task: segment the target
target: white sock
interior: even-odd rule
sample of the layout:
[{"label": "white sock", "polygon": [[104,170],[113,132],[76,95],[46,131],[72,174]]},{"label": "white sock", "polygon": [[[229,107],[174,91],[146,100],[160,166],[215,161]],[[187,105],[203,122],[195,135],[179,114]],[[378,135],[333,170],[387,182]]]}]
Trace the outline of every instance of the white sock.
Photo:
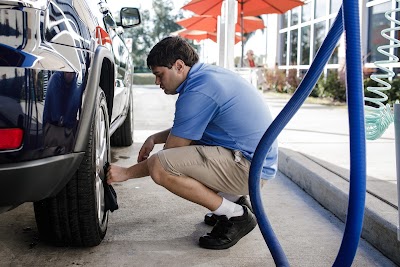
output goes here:
[{"label": "white sock", "polygon": [[232,217],[242,216],[244,213],[243,207],[239,205],[224,198],[223,199],[221,205],[214,211],[212,211],[214,214],[219,216],[221,215],[225,215],[229,219]]},{"label": "white sock", "polygon": [[227,193],[221,192],[220,192],[217,194],[224,198],[232,202],[236,202],[241,196],[242,195],[235,195]]}]

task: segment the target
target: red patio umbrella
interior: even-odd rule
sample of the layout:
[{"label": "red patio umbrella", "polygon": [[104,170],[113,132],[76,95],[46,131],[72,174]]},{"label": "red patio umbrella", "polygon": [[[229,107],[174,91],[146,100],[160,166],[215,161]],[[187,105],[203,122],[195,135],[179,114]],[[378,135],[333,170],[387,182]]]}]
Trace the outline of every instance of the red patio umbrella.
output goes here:
[{"label": "red patio umbrella", "polygon": [[[211,32],[217,32],[217,17],[208,15],[197,15],[192,17],[180,20],[176,22],[178,24],[187,29],[192,30],[199,30]],[[243,30],[244,33],[252,32],[256,30],[265,28],[263,20],[257,17],[253,16],[247,16],[243,18],[243,28],[240,22],[235,25],[235,31],[240,32]]]},{"label": "red patio umbrella", "polygon": [[[303,0],[238,0],[238,13],[240,16],[241,25],[243,25],[243,20],[244,16],[257,16],[263,14],[271,14],[275,13],[280,14],[284,13],[291,9],[304,4]],[[221,14],[221,8],[223,0],[192,0],[187,4],[182,7],[182,9],[189,10],[199,15],[208,15],[217,16]],[[243,60],[244,48],[242,42],[242,61],[241,65],[243,66]],[[241,32],[241,33],[243,37],[243,32]]]},{"label": "red patio umbrella", "polygon": [[[187,39],[199,41],[207,39],[209,39],[215,42],[217,42],[217,33],[215,32],[211,32],[196,30],[182,29],[171,33],[171,35],[177,36],[178,35],[182,37]],[[235,43],[237,43],[241,41],[241,39],[239,36],[235,36]]]},{"label": "red patio umbrella", "polygon": [[[304,4],[303,0],[238,0],[238,14],[242,13],[247,16],[257,16],[263,14],[271,14],[275,13],[280,14],[284,13],[293,8]],[[210,15],[217,16],[221,14],[221,8],[223,0],[192,0],[187,4],[182,7],[182,9],[189,10],[197,14],[202,15]]]}]

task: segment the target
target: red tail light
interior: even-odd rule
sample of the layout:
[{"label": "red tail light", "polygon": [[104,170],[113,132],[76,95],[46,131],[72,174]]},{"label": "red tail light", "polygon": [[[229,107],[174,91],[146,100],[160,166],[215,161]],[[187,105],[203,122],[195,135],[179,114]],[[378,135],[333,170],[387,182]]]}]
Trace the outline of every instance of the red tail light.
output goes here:
[{"label": "red tail light", "polygon": [[23,138],[23,130],[18,128],[10,128],[8,129],[0,129],[0,150],[8,150],[17,149],[21,147]]}]

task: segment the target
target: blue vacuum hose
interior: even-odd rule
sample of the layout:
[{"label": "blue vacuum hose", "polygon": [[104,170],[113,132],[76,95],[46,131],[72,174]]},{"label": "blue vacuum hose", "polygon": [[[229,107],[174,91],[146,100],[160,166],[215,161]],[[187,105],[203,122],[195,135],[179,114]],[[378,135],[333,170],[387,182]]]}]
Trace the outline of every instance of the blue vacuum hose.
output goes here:
[{"label": "blue vacuum hose", "polygon": [[364,97],[363,93],[361,47],[360,34],[359,11],[358,1],[343,0],[343,10],[346,44],[346,55],[347,75],[346,79],[347,85],[347,98],[349,115],[350,141],[350,181],[349,200],[346,223],[344,234],[339,252],[333,266],[351,266],[355,256],[361,234],[364,214],[366,185],[366,151],[364,109]]},{"label": "blue vacuum hose", "polygon": [[[250,198],[260,229],[275,262],[276,266],[290,266],[283,250],[272,228],[264,210],[260,194],[260,181],[261,171],[265,157],[272,144],[282,130],[302,105],[313,89],[338,42],[343,31],[343,17],[341,8],[328,34],[317,53],[313,62],[301,83],[295,93],[264,134],[255,152],[250,169],[249,178],[249,184]],[[365,176],[365,139],[362,135],[358,135],[359,138],[355,137],[349,140],[357,139],[358,144],[351,145],[351,152],[352,156],[351,165],[357,160],[357,167],[353,168],[350,177],[358,174],[360,178],[355,178],[350,180],[350,188],[349,215],[347,219],[345,232],[342,244],[336,263],[343,267],[346,260],[352,262],[357,247],[361,229],[365,197],[365,185],[352,185]],[[349,53],[354,57],[359,56],[359,60],[349,59],[347,55],[347,62],[352,61],[352,65],[347,64],[347,70],[352,69],[352,74],[348,73],[347,77],[352,77],[350,84],[348,81],[348,93],[349,107],[349,112],[352,111],[350,123],[351,130],[350,135],[356,131],[360,134],[364,134],[363,113],[363,108],[355,106],[364,99],[360,93],[362,89],[362,79],[355,85],[358,80],[361,73],[361,54],[357,54],[359,50]],[[348,46],[349,49],[359,44],[359,32],[355,32],[353,38],[358,37],[358,42],[347,38],[347,43],[352,42],[352,46]],[[350,21],[354,21],[359,16],[353,14]],[[362,148],[360,140],[364,140],[364,148]],[[359,188],[358,193],[355,193],[354,187]],[[352,30],[358,30],[356,25]],[[344,248],[345,244],[351,248]],[[360,198],[363,192],[364,198]],[[357,216],[357,220],[352,218]],[[349,238],[353,242],[348,242]],[[354,99],[359,98],[353,103]],[[348,243],[354,243],[350,246]],[[352,152],[355,150],[359,152]]]}]

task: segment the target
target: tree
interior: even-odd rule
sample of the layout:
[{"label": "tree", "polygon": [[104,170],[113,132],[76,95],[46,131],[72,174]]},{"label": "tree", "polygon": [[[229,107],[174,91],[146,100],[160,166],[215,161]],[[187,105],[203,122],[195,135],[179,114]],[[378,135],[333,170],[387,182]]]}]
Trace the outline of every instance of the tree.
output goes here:
[{"label": "tree", "polygon": [[163,38],[167,36],[172,32],[179,30],[182,27],[174,22],[182,18],[180,15],[172,15],[173,7],[173,2],[170,0],[153,0],[152,5],[153,3],[153,9],[155,13],[155,17],[153,19],[154,28],[152,30],[153,37],[155,40],[155,44]]},{"label": "tree", "polygon": [[164,37],[169,36],[169,34],[182,28],[174,22],[183,17],[182,13],[174,14],[173,10],[174,8],[172,0],[153,0],[152,4],[153,6],[153,13],[146,10],[141,12],[141,24],[136,27],[125,30],[125,37],[129,37],[133,39],[132,44],[132,55],[136,71],[139,72],[147,71],[146,60],[148,54],[151,48]]},{"label": "tree", "polygon": [[148,53],[150,48],[153,46],[154,42],[151,35],[150,36],[151,27],[150,14],[148,10],[144,10],[146,11],[141,12],[141,23],[138,27],[131,28],[126,31],[126,36],[132,38],[132,46],[131,53],[133,60],[134,65],[136,70],[142,71],[147,69],[146,64],[146,56]]}]

